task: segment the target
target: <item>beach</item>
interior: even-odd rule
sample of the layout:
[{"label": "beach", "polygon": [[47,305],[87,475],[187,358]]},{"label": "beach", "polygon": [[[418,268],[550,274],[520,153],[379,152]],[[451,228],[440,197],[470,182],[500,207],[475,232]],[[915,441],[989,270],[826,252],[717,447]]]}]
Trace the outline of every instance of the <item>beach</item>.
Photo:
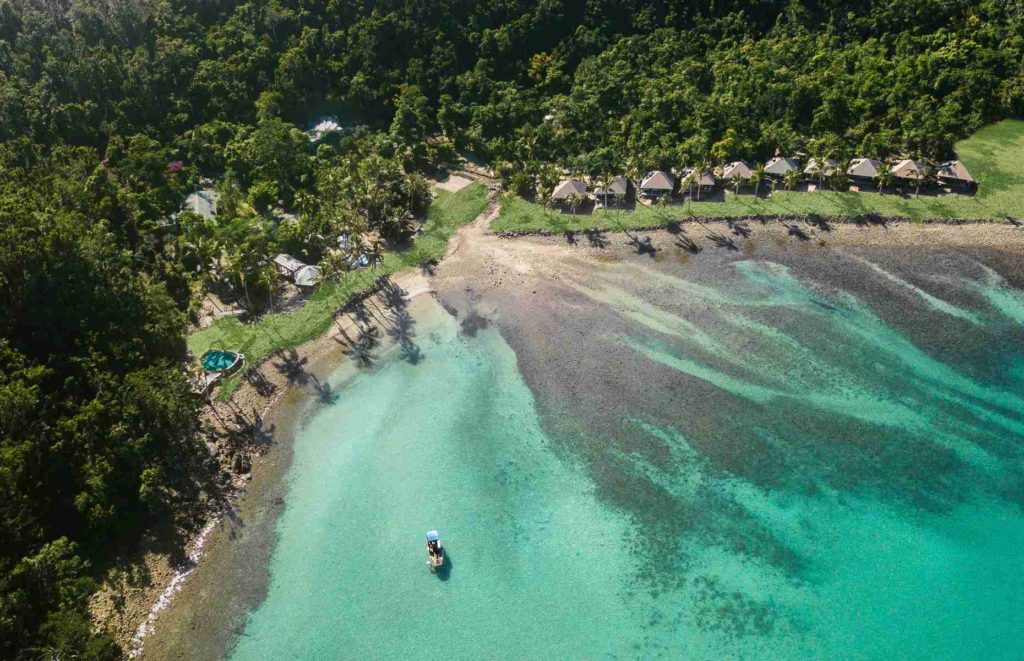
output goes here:
[{"label": "beach", "polygon": [[[683,546],[710,533],[710,523],[680,509],[682,498],[650,471],[678,466],[680,445],[664,440],[679,432],[709,480],[725,475],[773,495],[812,492],[825,494],[808,509],[828,510],[827,500],[837,494],[948,515],[975,501],[940,480],[922,480],[922,470],[941,476],[959,469],[974,492],[1008,498],[1020,476],[1015,466],[993,468],[988,431],[966,443],[961,429],[942,448],[924,445],[881,454],[885,470],[873,472],[853,447],[878,434],[870,414],[853,414],[845,432],[828,434],[848,449],[840,452],[818,441],[821,419],[809,414],[802,393],[849,380],[843,391],[868,378],[860,366],[888,345],[853,346],[869,333],[928,349],[928,359],[957,365],[956,374],[998,385],[969,396],[982,401],[1015,377],[998,363],[1017,358],[989,350],[995,340],[1010,346],[1019,333],[1013,325],[992,327],[981,303],[1014,321],[1017,300],[997,297],[1023,285],[1018,261],[1024,249],[1024,232],[1008,225],[918,225],[801,227],[799,234],[782,225],[682,224],[680,230],[610,234],[502,239],[489,232],[487,215],[459,232],[432,277],[408,273],[394,278],[408,294],[422,328],[434,328],[441,310],[457,322],[458,337],[497,333],[508,347],[553,453],[592,484],[598,519],[614,514],[645,563],[633,578],[643,591],[672,591],[681,566],[695,567],[709,560]],[[318,384],[330,383],[330,397],[345,398],[347,384],[361,375],[346,359],[332,332],[295,352],[309,378],[295,384],[269,361],[264,372],[279,387],[269,399],[243,385],[233,400],[238,409],[259,411],[273,441],[255,459],[245,493],[207,538],[204,557],[158,620],[145,648],[145,658],[219,658],[240,638],[250,610],[265,602],[279,516],[288,504],[292,440],[317,413]],[[715,515],[714,545],[767,570],[797,574],[809,551],[781,536],[736,495],[702,501]],[[789,627],[761,603],[745,598],[727,607],[741,615],[714,623],[728,642],[730,630],[774,632]],[[889,403],[835,397],[829,405],[834,414],[848,415],[851,409],[894,413]],[[725,607],[725,587],[704,572],[704,618]],[[802,312],[798,321],[787,310],[833,305],[855,332],[842,335],[829,319]],[[798,430],[801,442],[750,436],[749,427]],[[769,396],[782,404],[724,417],[722,410]],[[837,348],[816,344],[809,328],[837,337]],[[939,368],[923,357],[912,367],[938,380]],[[768,341],[788,347],[789,358],[759,349]],[[806,480],[790,464],[795,456],[810,466]],[[638,353],[663,367],[635,369]],[[946,390],[968,387],[942,372]],[[383,347],[376,365],[386,365],[396,350]],[[908,435],[921,424],[906,411]],[[672,635],[661,631],[659,641],[674,650]],[[771,443],[787,445],[786,453],[770,452]],[[953,417],[977,416],[967,408]],[[813,290],[794,283],[814,281]]]}]

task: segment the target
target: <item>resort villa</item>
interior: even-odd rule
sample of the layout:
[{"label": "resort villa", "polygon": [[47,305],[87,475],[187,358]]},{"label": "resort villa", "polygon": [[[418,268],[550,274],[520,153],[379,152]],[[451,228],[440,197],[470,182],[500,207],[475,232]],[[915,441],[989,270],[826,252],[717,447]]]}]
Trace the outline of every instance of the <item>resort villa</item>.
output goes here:
[{"label": "resort villa", "polygon": [[702,191],[708,189],[712,189],[716,187],[717,181],[711,172],[699,171],[695,168],[685,168],[681,171],[683,187],[696,189],[696,199],[699,199]]},{"label": "resort villa", "polygon": [[847,175],[851,182],[852,186],[858,189],[870,189],[874,187],[877,178],[882,164],[880,160],[868,158],[859,158],[851,161],[847,171]]},{"label": "resort villa", "polygon": [[735,161],[726,165],[722,171],[721,178],[724,182],[733,184],[738,187],[743,182],[751,178],[753,174],[753,170],[750,165],[743,161]]},{"label": "resort villa", "polygon": [[820,183],[822,179],[832,177],[836,172],[839,164],[835,159],[829,158],[824,160],[820,166],[817,159],[811,157],[803,171],[806,180]]},{"label": "resort villa", "polygon": [[797,171],[799,166],[795,159],[777,156],[769,160],[765,165],[764,170],[765,174],[777,181],[781,181],[789,172]]},{"label": "resort villa", "polygon": [[642,180],[639,187],[640,195],[640,201],[649,204],[657,201],[665,196],[671,196],[675,186],[675,178],[670,172],[658,170],[650,173]]},{"label": "resort villa", "polygon": [[570,205],[575,200],[577,204],[587,198],[587,186],[585,182],[578,180],[568,179],[562,181],[557,185],[552,193],[551,198],[553,203],[561,205]]},{"label": "resort villa", "polygon": [[625,203],[633,189],[633,183],[626,177],[620,176],[610,179],[607,183],[607,185],[601,184],[594,190],[594,195],[599,206],[607,207],[613,205],[618,201]]},{"label": "resort villa", "polygon": [[940,164],[936,173],[936,178],[941,185],[945,186],[954,191],[971,193],[975,192],[977,188],[977,184],[964,165],[958,159]]}]

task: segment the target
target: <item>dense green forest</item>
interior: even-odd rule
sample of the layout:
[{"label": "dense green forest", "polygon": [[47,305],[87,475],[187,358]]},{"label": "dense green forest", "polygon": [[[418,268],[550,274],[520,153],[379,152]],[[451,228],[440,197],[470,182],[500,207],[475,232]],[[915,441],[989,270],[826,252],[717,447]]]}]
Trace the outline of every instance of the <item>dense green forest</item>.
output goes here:
[{"label": "dense green forest", "polygon": [[[998,0],[719,0],[701,3],[629,0],[521,0],[412,2],[337,0],[0,0],[0,656],[14,658],[117,658],[122,650],[88,621],[86,603],[96,572],[156,521],[188,527],[207,503],[216,502],[221,478],[200,434],[199,401],[182,373],[188,319],[200,294],[210,289],[237,299],[255,316],[265,309],[276,281],[267,258],[282,250],[328,266],[339,233],[356,237],[357,250],[373,252],[398,243],[431,201],[423,173],[460,151],[495,165],[516,189],[527,190],[562,166],[603,174],[764,156],[799,149],[819,155],[947,157],[955,141],[995,118],[1024,116],[1024,15],[1018,3]],[[203,176],[211,178],[221,194],[216,218],[177,212]],[[304,130],[325,113],[338,116],[346,131],[314,144]]]}]

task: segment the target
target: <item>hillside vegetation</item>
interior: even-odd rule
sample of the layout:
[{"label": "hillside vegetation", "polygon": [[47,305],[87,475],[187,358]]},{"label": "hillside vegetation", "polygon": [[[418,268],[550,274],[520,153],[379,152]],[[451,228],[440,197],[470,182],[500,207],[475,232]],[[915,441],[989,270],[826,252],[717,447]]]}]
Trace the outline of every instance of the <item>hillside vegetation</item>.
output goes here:
[{"label": "hillside vegetation", "polygon": [[[493,166],[509,189],[522,192],[550,185],[564,167],[589,175],[765,158],[778,150],[839,158],[900,155],[936,159],[952,155],[955,143],[988,123],[1024,115],[1024,15],[1017,3],[998,0],[724,0],[704,4],[662,0],[443,0],[428,3],[338,0],[0,0],[0,658],[110,659],[124,652],[88,619],[86,603],[94,578],[156,523],[192,529],[224,477],[211,462],[199,420],[201,402],[182,375],[187,352],[222,343],[256,357],[324,329],[328,310],[364,282],[346,269],[354,258],[384,256],[384,271],[436,254],[448,232],[482,206],[482,189],[431,200],[424,174],[462,152]],[[276,316],[273,298],[282,285],[270,261],[280,251],[321,267],[327,283],[304,310]],[[973,203],[1009,211],[1017,180],[1007,164],[976,164],[967,144],[960,149],[982,186],[976,201],[933,201],[975,217]],[[185,341],[199,303],[210,292],[246,310],[250,325],[225,320]],[[864,199],[825,195],[725,202],[721,207],[875,204]],[[199,187],[219,193],[216,215],[182,212],[184,199]],[[425,215],[434,229],[408,253],[390,254]],[[547,223],[532,207],[506,207],[503,224]],[[336,116],[340,130],[318,137],[306,130],[324,116]],[[920,218],[928,203],[887,200],[876,204],[903,205]]]}]

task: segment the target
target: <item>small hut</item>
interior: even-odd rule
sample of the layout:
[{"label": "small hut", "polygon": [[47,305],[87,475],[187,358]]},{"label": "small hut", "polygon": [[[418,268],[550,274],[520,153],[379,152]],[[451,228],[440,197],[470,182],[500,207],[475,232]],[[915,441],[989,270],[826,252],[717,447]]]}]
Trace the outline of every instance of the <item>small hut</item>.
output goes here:
[{"label": "small hut", "polygon": [[281,253],[274,257],[272,261],[275,269],[282,276],[292,279],[298,271],[307,265],[293,256]]},{"label": "small hut", "polygon": [[735,184],[749,179],[752,175],[753,171],[750,165],[743,161],[737,161],[727,164],[723,169],[721,177],[723,181]]},{"label": "small hut", "polygon": [[585,183],[579,180],[567,179],[559,183],[554,190],[551,197],[553,202],[560,204],[564,204],[574,197],[582,199],[586,197],[587,187]]},{"label": "small hut", "polygon": [[838,162],[834,159],[829,158],[824,160],[823,164],[819,167],[817,159],[811,157],[803,171],[804,176],[809,180],[814,180],[820,177],[828,178],[832,176],[836,173],[838,166]]},{"label": "small hut", "polygon": [[905,159],[900,161],[894,166],[892,171],[895,177],[902,182],[909,183],[915,185],[923,181],[930,172],[930,168],[922,162],[910,159]]},{"label": "small hut", "polygon": [[695,187],[699,188],[698,193],[699,198],[700,191],[714,189],[718,183],[712,173],[706,171],[698,173],[696,168],[685,168],[681,171],[683,186],[689,187]]},{"label": "small hut", "polygon": [[660,199],[664,196],[670,196],[675,188],[675,177],[669,172],[659,170],[651,172],[642,180],[639,188],[641,199],[652,202]]},{"label": "small hut", "polygon": [[780,182],[790,171],[798,170],[799,164],[795,159],[777,156],[769,160],[765,165],[764,170],[765,174],[774,179]]},{"label": "small hut", "polygon": [[850,166],[847,170],[847,175],[851,182],[859,188],[872,188],[879,175],[879,171],[882,165],[880,160],[868,158],[859,158],[850,162]]},{"label": "small hut", "polygon": [[597,200],[598,204],[604,206],[609,206],[613,204],[618,200],[624,201],[627,200],[633,188],[633,184],[627,177],[622,176],[611,179],[606,185],[599,185],[594,191],[594,196]]},{"label": "small hut", "polygon": [[963,164],[958,160],[941,163],[936,173],[938,181],[943,185],[958,191],[972,193],[976,191],[977,187],[977,183]]}]

